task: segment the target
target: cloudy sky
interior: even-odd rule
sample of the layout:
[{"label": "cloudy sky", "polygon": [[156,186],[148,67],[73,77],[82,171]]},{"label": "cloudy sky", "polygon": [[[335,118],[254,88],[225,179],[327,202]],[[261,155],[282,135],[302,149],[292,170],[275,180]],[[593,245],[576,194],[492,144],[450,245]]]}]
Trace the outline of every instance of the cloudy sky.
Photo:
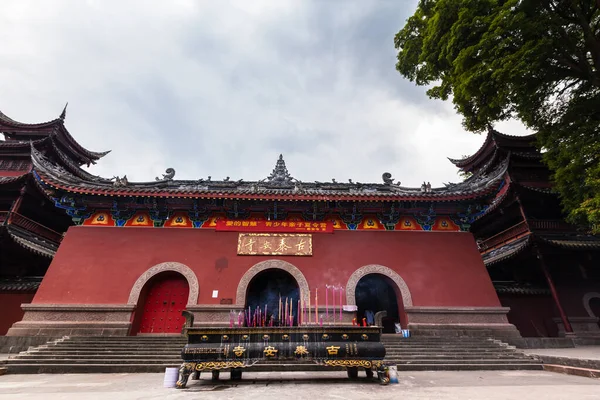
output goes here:
[{"label": "cloudy sky", "polygon": [[[93,151],[113,150],[90,172],[108,177],[127,174],[130,180],[150,180],[172,166],[178,179],[197,179],[203,177],[255,180],[268,176],[281,152],[292,175],[297,179],[378,182],[386,170],[404,185],[417,186],[424,180],[436,185],[459,180],[455,168],[445,157],[459,158],[477,150],[485,138],[464,131],[450,103],[427,99],[424,88],[415,86],[396,73],[393,37],[416,7],[417,0],[331,0],[151,1],[59,0],[47,1],[3,0],[0,20],[0,111],[21,122],[39,122],[56,118],[68,100],[67,127],[80,144]],[[524,128],[514,121],[495,126],[509,134],[525,134]]]}]

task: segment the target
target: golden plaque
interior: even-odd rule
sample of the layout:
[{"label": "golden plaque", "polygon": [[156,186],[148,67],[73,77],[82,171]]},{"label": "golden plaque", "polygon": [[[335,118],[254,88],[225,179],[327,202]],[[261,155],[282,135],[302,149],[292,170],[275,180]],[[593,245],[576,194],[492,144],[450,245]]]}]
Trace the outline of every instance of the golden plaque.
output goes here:
[{"label": "golden plaque", "polygon": [[280,233],[271,234],[239,233],[237,255],[280,255],[303,256],[312,256],[312,234],[278,234]]}]

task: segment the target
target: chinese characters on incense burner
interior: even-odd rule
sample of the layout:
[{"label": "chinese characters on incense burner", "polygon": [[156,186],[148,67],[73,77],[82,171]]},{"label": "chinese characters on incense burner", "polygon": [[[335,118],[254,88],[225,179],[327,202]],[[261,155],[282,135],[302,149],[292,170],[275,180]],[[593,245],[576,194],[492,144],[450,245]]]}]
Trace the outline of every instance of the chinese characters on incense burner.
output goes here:
[{"label": "chinese characters on incense burner", "polygon": [[312,293],[310,290],[304,299],[295,300],[288,297],[279,297],[278,307],[277,310],[270,310],[267,304],[261,307],[259,306],[253,309],[249,307],[243,311],[236,312],[230,311],[229,327],[273,327],[308,326],[341,325],[343,322],[343,308],[342,304],[344,291],[343,287],[332,285],[326,285],[320,289],[325,291],[325,308],[323,311],[323,303],[319,308],[319,287],[314,290],[314,297],[311,301]]}]

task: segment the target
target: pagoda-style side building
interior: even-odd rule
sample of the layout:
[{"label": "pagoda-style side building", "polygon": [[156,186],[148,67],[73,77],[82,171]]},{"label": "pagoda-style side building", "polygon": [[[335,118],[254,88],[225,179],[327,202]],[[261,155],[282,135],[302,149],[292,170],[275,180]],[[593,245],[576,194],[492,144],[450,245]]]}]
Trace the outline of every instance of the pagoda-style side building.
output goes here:
[{"label": "pagoda-style side building", "polygon": [[499,165],[508,161],[502,187],[490,205],[472,225],[471,230],[475,236],[482,256],[503,306],[510,307],[509,321],[516,326],[524,337],[548,337],[557,336],[600,337],[598,322],[600,311],[600,238],[587,235],[564,221],[558,196],[552,189],[549,170],[541,162],[541,154],[535,144],[535,135],[516,137],[490,130],[482,147],[473,155],[464,159],[451,161],[465,173],[488,174],[497,169]]},{"label": "pagoda-style side building", "polygon": [[404,187],[387,172],[378,183],[302,181],[291,176],[281,155],[271,174],[262,180],[218,179],[176,180],[174,168],[150,182],[129,182],[126,176],[104,179],[88,174],[79,167],[102,156],[84,151],[71,142],[66,146],[58,139],[69,140],[61,120],[49,123],[60,133],[44,142],[32,141],[22,154],[30,155],[29,184],[54,218],[51,228],[59,232],[72,221],[33,299],[22,307],[26,315],[12,326],[7,335],[126,335],[179,333],[182,326],[181,310],[187,310],[195,315],[194,326],[230,326],[231,317],[258,306],[268,308],[270,317],[279,318],[278,297],[289,299],[293,324],[298,324],[298,301],[318,305],[316,323],[348,325],[370,314],[365,311],[385,311],[386,315],[378,314],[386,331],[393,331],[396,323],[418,334],[440,334],[454,332],[495,335],[514,342],[520,339],[518,331],[507,321],[508,308],[502,307],[469,228],[509,186],[507,170],[511,159],[508,155],[460,183],[433,188],[427,182],[416,188]]},{"label": "pagoda-style side building", "polygon": [[75,141],[64,126],[65,109],[58,118],[48,122],[36,124],[26,124],[15,121],[0,112],[0,133],[4,135],[4,140],[0,140],[0,302],[2,310],[0,314],[0,335],[4,335],[13,323],[18,321],[24,316],[20,304],[31,302],[38,287],[63,238],[63,234],[73,222],[63,210],[56,208],[52,200],[40,188],[33,174],[31,155],[32,148],[66,170],[84,177],[88,176],[79,166],[94,163],[106,153],[96,153],[88,151]]}]

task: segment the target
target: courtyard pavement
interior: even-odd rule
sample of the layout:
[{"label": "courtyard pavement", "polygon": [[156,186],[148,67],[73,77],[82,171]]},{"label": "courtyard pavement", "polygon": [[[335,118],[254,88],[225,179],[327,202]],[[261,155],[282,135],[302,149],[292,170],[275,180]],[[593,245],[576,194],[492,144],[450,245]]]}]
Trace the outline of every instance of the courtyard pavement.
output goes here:
[{"label": "courtyard pavement", "polygon": [[209,373],[199,381],[189,381],[188,389],[182,390],[163,388],[163,374],[114,374],[10,375],[0,376],[0,399],[49,399],[107,399],[111,400],[134,399],[236,399],[285,400],[308,399],[462,399],[600,399],[600,380],[540,371],[454,371],[414,372],[399,372],[400,384],[381,386],[364,378],[357,381],[348,380],[344,372],[325,372],[245,373],[243,382],[228,381],[229,373],[222,373],[222,380],[216,383],[209,380]]}]

